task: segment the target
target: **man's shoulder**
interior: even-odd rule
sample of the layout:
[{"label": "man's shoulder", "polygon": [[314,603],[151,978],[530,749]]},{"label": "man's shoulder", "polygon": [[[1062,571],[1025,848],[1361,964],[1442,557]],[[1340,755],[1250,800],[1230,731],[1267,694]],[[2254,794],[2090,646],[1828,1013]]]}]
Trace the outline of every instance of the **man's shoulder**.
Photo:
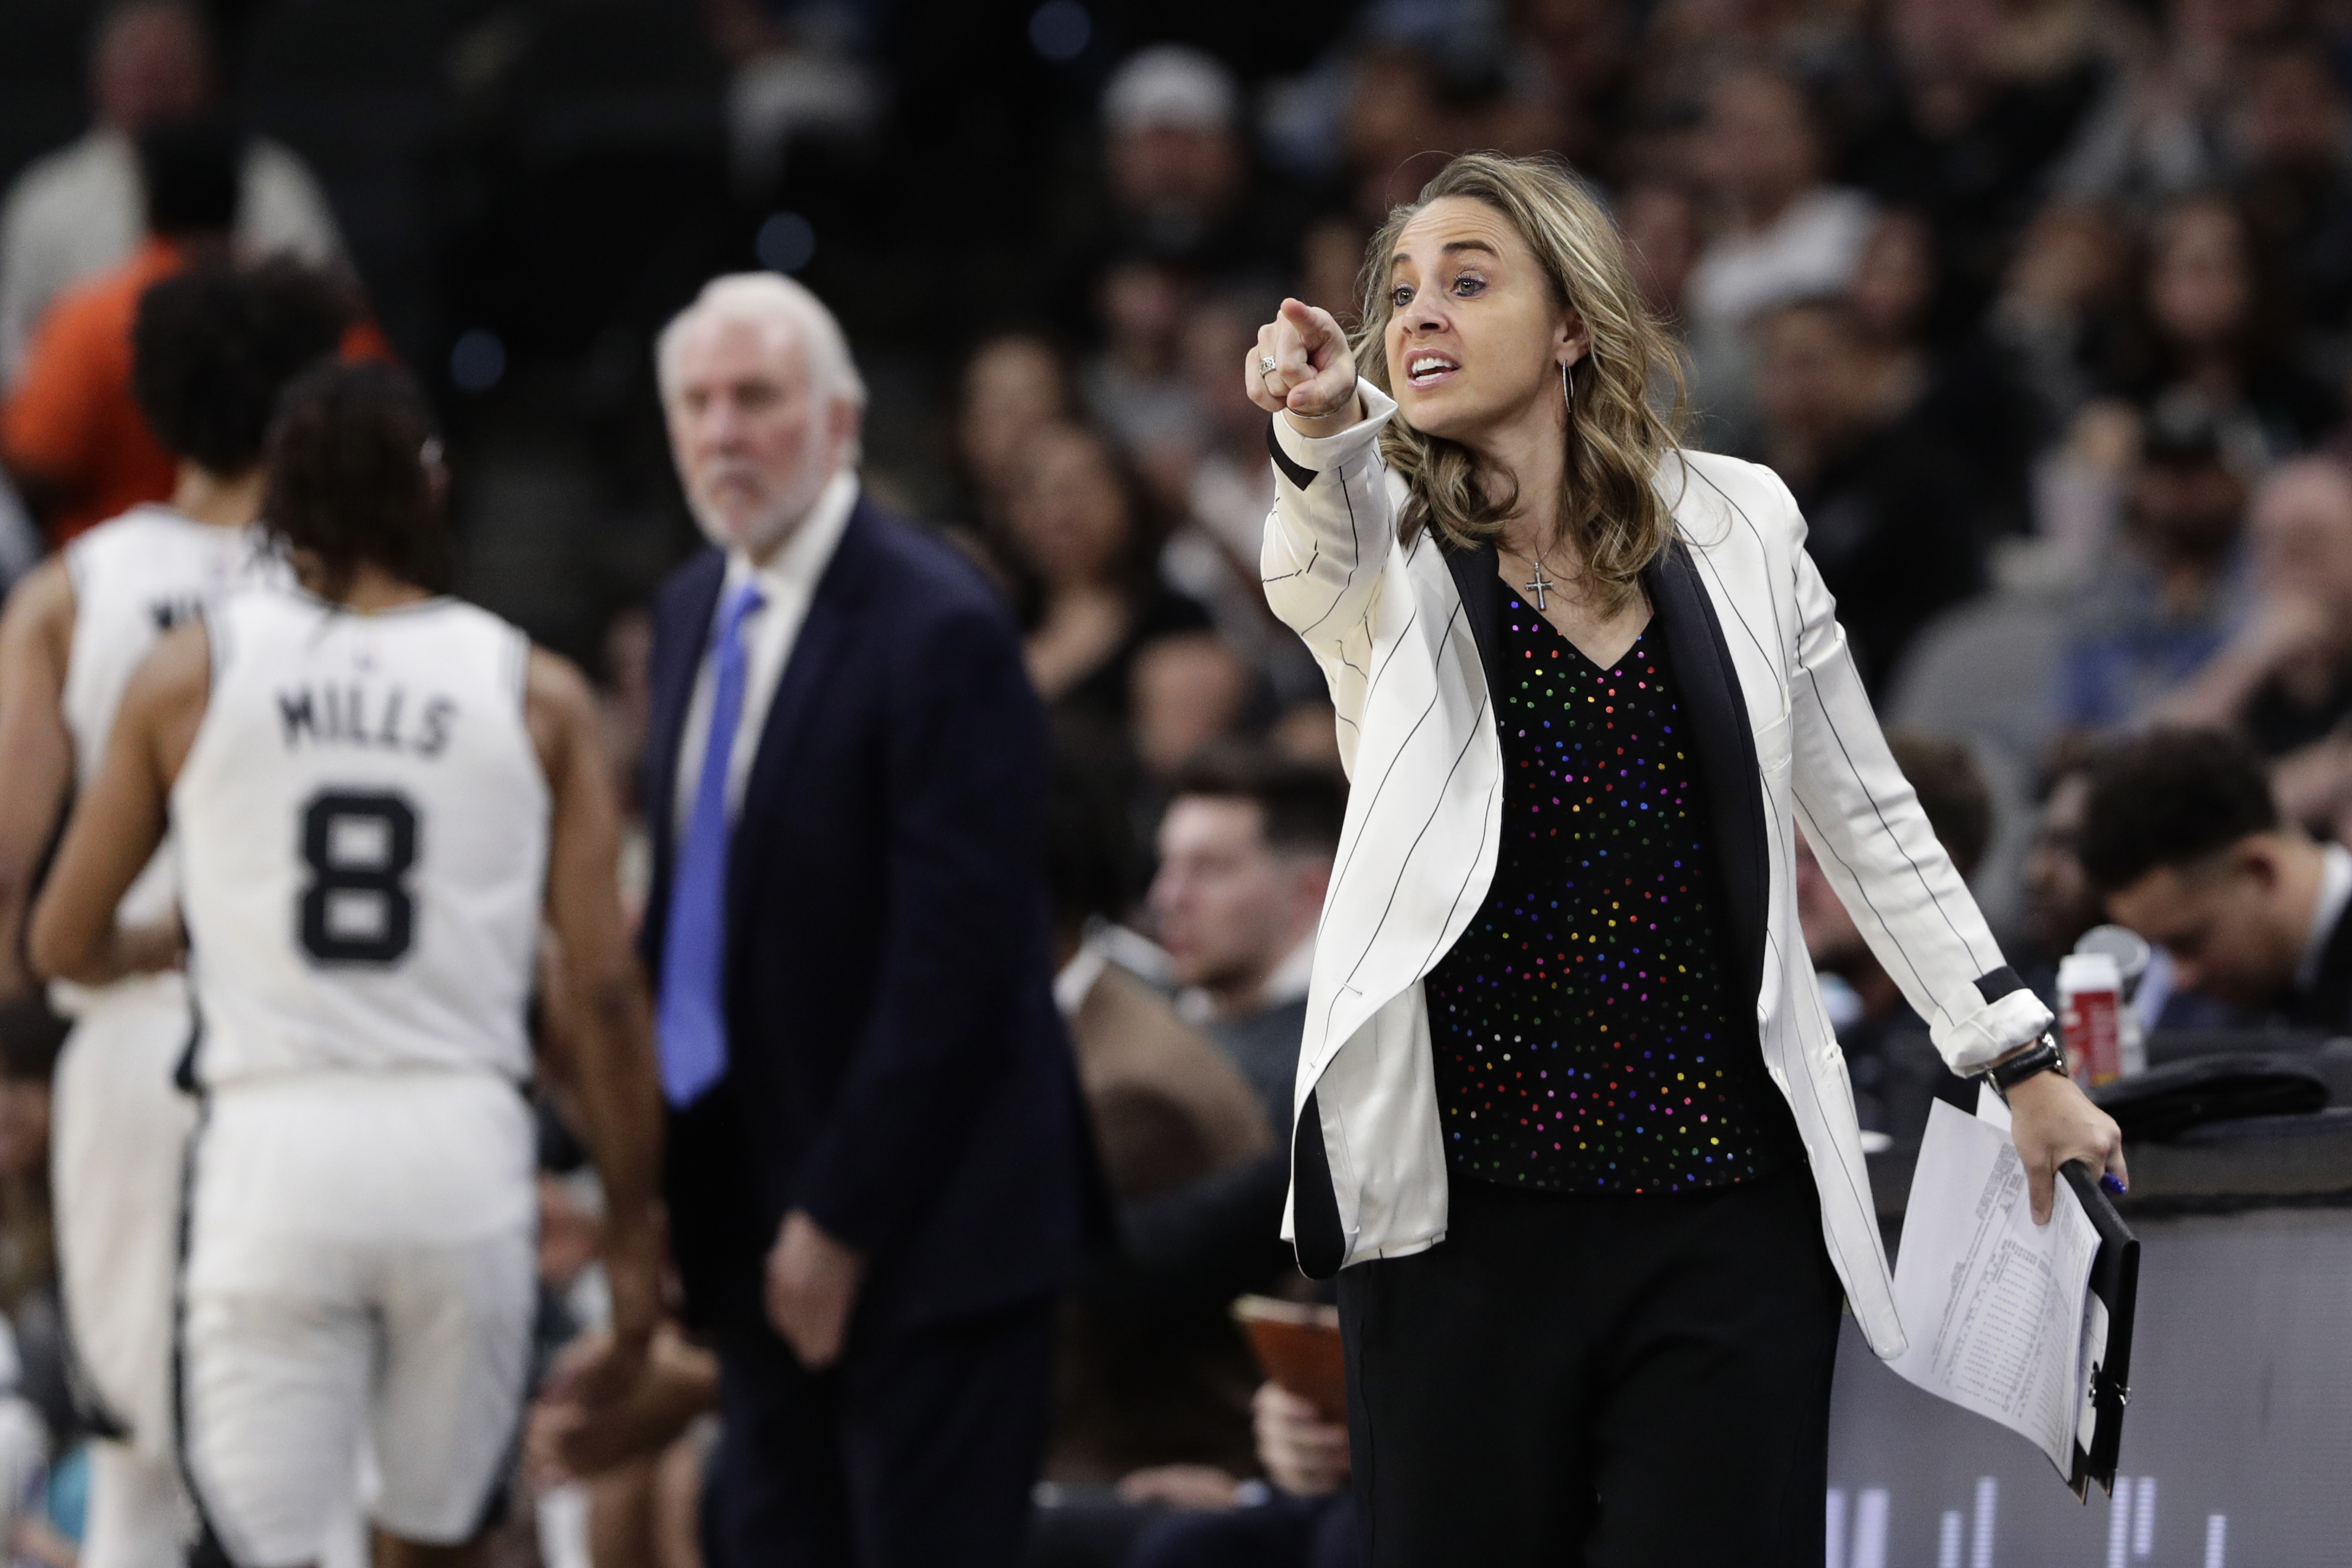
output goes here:
[{"label": "man's shoulder", "polygon": [[905,574],[898,585],[918,595],[947,605],[997,605],[999,597],[973,561],[934,529],[902,515],[863,495],[852,513],[845,545],[851,538],[889,569]]},{"label": "man's shoulder", "polygon": [[842,551],[867,584],[885,584],[887,590],[879,602],[887,605],[890,617],[898,626],[951,626],[997,630],[1009,638],[1017,636],[1011,613],[1002,595],[970,557],[933,529],[899,515],[867,498],[861,498],[843,538]]},{"label": "man's shoulder", "polygon": [[657,626],[667,622],[673,615],[683,612],[698,597],[713,595],[725,572],[725,556],[716,546],[705,544],[671,570],[656,592],[655,606]]},{"label": "man's shoulder", "polygon": [[[863,497],[851,514],[826,574],[827,583],[853,592],[860,602],[886,605],[895,625],[980,622],[1013,635],[1012,617],[1003,599],[974,563],[929,528],[908,520]],[[715,599],[727,570],[725,553],[708,544],[673,570],[656,595],[657,626],[681,616],[702,613]]]},{"label": "man's shoulder", "polygon": [[89,198],[89,183],[118,174],[122,153],[98,132],[88,132],[70,142],[42,154],[27,163],[7,188],[5,209],[12,220],[43,219],[70,222],[77,216],[77,208]]},{"label": "man's shoulder", "polygon": [[1229,1018],[1213,1019],[1204,1026],[1204,1032],[1216,1043],[1231,1051],[1246,1051],[1272,1045],[1296,1050],[1307,1018],[1307,998],[1302,995],[1272,1003],[1253,1013]]}]

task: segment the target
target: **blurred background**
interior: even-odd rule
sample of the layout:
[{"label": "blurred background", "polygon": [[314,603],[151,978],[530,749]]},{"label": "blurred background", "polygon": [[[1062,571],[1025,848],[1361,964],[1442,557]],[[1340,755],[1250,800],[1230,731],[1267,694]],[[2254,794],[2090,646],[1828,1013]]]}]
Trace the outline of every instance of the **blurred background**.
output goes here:
[{"label": "blurred background", "polygon": [[[624,688],[643,639],[634,610],[695,540],[668,467],[651,375],[652,334],[714,272],[767,266],[803,279],[844,318],[873,390],[866,477],[878,495],[969,540],[1037,626],[1093,578],[1150,584],[1150,626],[1192,641],[1089,703],[1151,773],[1222,731],[1280,726],[1309,744],[1320,681],[1257,603],[1253,561],[1270,482],[1233,363],[1285,291],[1348,314],[1365,236],[1455,150],[1559,153],[1613,203],[1652,300],[1682,331],[1696,444],[1771,463],[1807,506],[1815,552],[1889,721],[1967,743],[1986,777],[1997,818],[1979,887],[1998,927],[2024,935],[2029,808],[2053,756],[2088,734],[2162,713],[2253,725],[2268,750],[2298,758],[2303,814],[2331,820],[2342,770],[2315,752],[2351,699],[2352,591],[2352,493],[2294,458],[2339,452],[2352,286],[2352,8],[2336,0],[1309,0],[1278,5],[1118,0],[257,0],[102,7],[80,0],[0,0],[0,384],[18,382],[42,312],[132,248],[121,206],[142,126],[210,110],[248,139],[239,232],[347,263],[394,353],[431,383],[449,434],[467,592]],[[36,441],[0,444],[31,515],[0,568],[99,514],[72,495],[97,483]],[[2225,651],[2256,657],[2265,679],[2200,689],[2195,678]]]},{"label": "blurred background", "polygon": [[[1286,1110],[1305,951],[1338,828],[1332,723],[1318,671],[1264,607],[1255,558],[1273,486],[1241,356],[1286,292],[1349,317],[1367,236],[1454,152],[1487,148],[1564,156],[1617,213],[1644,291],[1682,343],[1691,444],[1768,463],[1789,482],[1898,755],[2021,971],[2040,987],[2101,911],[2073,857],[2090,746],[2158,720],[2237,729],[2271,757],[2286,811],[2326,838],[2352,827],[2352,429],[2345,425],[2352,291],[2352,0],[223,0],[0,1],[0,583],[155,485],[100,353],[59,347],[110,297],[114,334],[176,238],[142,217],[142,134],[196,118],[234,138],[237,188],[205,223],[344,268],[388,352],[427,382],[446,428],[465,592],[583,663],[603,686],[616,773],[630,778],[643,731],[646,601],[698,541],[671,472],[651,368],[654,334],[715,273],[767,267],[805,280],[842,318],[872,392],[863,470],[870,491],[967,547],[1019,613],[1060,740],[1053,875],[1064,935],[1108,952],[1261,1093],[1264,1143]],[[1209,1371],[1171,1375],[1214,1416],[1197,1441],[1171,1415],[1097,1443],[1066,1409],[1053,1474],[1077,1487],[1181,1463],[1223,1468],[1121,1495],[1229,1506],[1255,1458],[1224,1300],[1286,1270],[1262,1212],[1281,1192],[1233,1211],[1245,1268],[1194,1272]],[[1911,1136],[1941,1073],[1908,1009],[1814,870],[1799,893],[1868,1129]],[[1143,1203],[1225,1162],[1122,1137],[1096,1095],[1120,1197]],[[571,1191],[577,1151],[547,1189],[552,1293],[585,1270],[594,1201]],[[1161,1338],[1123,1341],[1096,1324],[1103,1410],[1170,1364]],[[0,1142],[0,1214],[43,1215],[39,1129]],[[2156,998],[2151,1026],[2214,1029],[2242,1023],[2194,997]],[[0,1106],[38,1086],[53,1041],[0,1077]],[[691,1562],[691,1531],[672,1519],[665,1546],[598,1561]],[[0,1308],[28,1319],[0,1248]],[[1249,808],[1185,824],[1184,801]]]}]

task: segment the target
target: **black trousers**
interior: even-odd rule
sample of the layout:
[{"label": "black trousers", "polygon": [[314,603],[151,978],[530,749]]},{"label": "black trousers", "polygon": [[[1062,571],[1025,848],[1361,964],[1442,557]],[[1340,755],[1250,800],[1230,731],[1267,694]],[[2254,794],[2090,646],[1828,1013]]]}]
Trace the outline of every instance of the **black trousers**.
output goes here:
[{"label": "black trousers", "polygon": [[1013,1568],[1022,1556],[1045,1436],[1055,1321],[1050,1301],[921,1333],[854,1340],[840,1363],[811,1375],[765,1323],[716,1331],[722,1437],[709,1471],[703,1527],[711,1568]]},{"label": "black trousers", "polygon": [[1750,1183],[1694,1194],[1633,1196],[1552,1195],[1454,1179],[1447,1239],[1428,1252],[1348,1268],[1339,1278],[1349,1386],[1353,1477],[1366,1563],[1372,1568],[1811,1568],[1823,1561],[1828,1409],[1843,1292],[1822,1245],[1818,1203],[1803,1167]]}]

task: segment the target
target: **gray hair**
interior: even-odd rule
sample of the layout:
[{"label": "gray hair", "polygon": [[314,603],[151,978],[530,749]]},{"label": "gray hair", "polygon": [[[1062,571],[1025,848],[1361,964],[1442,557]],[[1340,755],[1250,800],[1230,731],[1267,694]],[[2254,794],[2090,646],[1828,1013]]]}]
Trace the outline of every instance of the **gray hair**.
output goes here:
[{"label": "gray hair", "polygon": [[665,403],[670,393],[672,360],[684,331],[704,317],[786,325],[805,353],[814,386],[820,392],[863,408],[867,401],[866,390],[838,321],[814,293],[796,280],[772,271],[725,274],[709,281],[692,302],[667,323],[656,344],[657,381]]}]

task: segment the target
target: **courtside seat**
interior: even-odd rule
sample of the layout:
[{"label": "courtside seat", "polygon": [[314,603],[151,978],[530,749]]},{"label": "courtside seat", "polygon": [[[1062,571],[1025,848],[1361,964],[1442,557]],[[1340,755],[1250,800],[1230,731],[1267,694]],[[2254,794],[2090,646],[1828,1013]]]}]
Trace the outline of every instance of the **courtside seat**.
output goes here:
[{"label": "courtside seat", "polygon": [[2033,798],[2036,773],[2052,740],[2050,692],[2070,624],[2071,597],[2060,592],[2011,590],[1985,595],[1938,615],[1916,638],[1888,688],[1880,716],[1887,725],[1953,740],[1968,745],[1993,796],[1995,836],[1970,884],[1994,932],[2007,938],[2019,916],[2019,875],[2037,819]]}]

